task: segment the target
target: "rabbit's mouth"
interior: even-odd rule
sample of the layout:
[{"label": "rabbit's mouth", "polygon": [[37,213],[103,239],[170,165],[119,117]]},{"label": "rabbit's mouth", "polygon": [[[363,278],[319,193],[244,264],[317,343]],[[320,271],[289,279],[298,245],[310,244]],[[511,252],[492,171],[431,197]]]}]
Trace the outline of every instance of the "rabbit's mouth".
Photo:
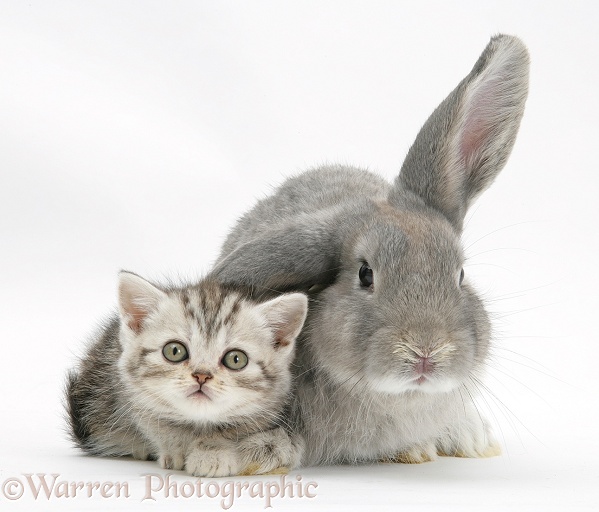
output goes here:
[{"label": "rabbit's mouth", "polygon": [[400,395],[404,393],[416,391],[429,394],[446,393],[452,391],[461,385],[458,379],[443,375],[445,376],[430,374],[413,374],[410,376],[388,375],[384,377],[380,375],[369,377],[369,385],[376,391],[396,395]]},{"label": "rabbit's mouth", "polygon": [[418,391],[429,394],[444,393],[452,391],[459,385],[454,379],[448,378],[435,378],[429,375],[419,375],[407,383],[406,388],[412,391]]}]

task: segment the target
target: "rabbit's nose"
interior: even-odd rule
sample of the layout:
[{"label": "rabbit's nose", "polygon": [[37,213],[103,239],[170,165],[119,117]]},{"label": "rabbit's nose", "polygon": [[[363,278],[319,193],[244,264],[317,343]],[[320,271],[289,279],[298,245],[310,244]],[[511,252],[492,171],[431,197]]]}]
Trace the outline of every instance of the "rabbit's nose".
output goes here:
[{"label": "rabbit's nose", "polygon": [[419,356],[415,365],[415,370],[418,374],[422,375],[431,374],[434,370],[435,364],[432,362],[430,357]]}]

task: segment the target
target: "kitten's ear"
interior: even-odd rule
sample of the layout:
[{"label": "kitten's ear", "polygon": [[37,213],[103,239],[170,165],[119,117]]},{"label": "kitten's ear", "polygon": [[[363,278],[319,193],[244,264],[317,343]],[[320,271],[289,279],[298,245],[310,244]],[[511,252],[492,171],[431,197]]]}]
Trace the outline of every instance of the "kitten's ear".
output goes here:
[{"label": "kitten's ear", "polygon": [[282,295],[259,305],[258,309],[266,318],[269,326],[272,330],[275,337],[274,341],[276,349],[283,349],[289,353],[294,346],[295,341],[301,330],[305,321],[308,309],[308,301],[307,296],[301,293],[291,293]]},{"label": "kitten's ear", "polygon": [[133,332],[138,333],[142,330],[144,319],[156,309],[160,301],[167,297],[165,293],[144,279],[130,272],[122,271],[119,274],[119,286],[118,290],[119,304],[119,308],[122,320]]}]

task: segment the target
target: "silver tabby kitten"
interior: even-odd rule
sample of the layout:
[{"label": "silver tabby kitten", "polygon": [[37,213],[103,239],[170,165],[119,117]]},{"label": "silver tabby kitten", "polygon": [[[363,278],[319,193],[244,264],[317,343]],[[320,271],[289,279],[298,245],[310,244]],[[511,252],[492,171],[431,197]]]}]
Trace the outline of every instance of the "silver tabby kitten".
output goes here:
[{"label": "silver tabby kitten", "polygon": [[163,468],[185,470],[192,475],[208,477],[265,473],[298,465],[302,450],[301,440],[291,438],[282,419],[291,391],[290,365],[293,359],[295,340],[303,325],[307,311],[307,297],[299,293],[286,294],[262,303],[255,302],[239,287],[225,287],[212,280],[205,280],[194,286],[181,288],[159,288],[130,272],[121,272],[119,279],[119,315],[111,320],[88,348],[77,369],[69,373],[66,393],[72,438],[89,454],[108,456],[131,455],[138,459],[157,459]]}]

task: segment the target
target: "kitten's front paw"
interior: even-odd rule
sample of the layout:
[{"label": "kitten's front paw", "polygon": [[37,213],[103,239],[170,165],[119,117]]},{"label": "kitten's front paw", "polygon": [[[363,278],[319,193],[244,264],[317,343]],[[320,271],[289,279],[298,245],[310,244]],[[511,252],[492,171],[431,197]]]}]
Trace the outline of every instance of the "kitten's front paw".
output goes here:
[{"label": "kitten's front paw", "polygon": [[160,466],[164,469],[177,470],[183,470],[185,466],[185,462],[183,454],[166,454],[162,453],[159,458],[159,462]]},{"label": "kitten's front paw", "polygon": [[141,445],[134,446],[131,454],[134,459],[141,460],[148,460],[152,459],[152,455],[148,448],[145,444],[139,444]]},{"label": "kitten's front paw", "polygon": [[228,450],[222,450],[204,449],[196,448],[189,453],[185,462],[185,470],[190,474],[197,477],[219,477],[239,475],[242,469],[239,457],[236,452]]}]

